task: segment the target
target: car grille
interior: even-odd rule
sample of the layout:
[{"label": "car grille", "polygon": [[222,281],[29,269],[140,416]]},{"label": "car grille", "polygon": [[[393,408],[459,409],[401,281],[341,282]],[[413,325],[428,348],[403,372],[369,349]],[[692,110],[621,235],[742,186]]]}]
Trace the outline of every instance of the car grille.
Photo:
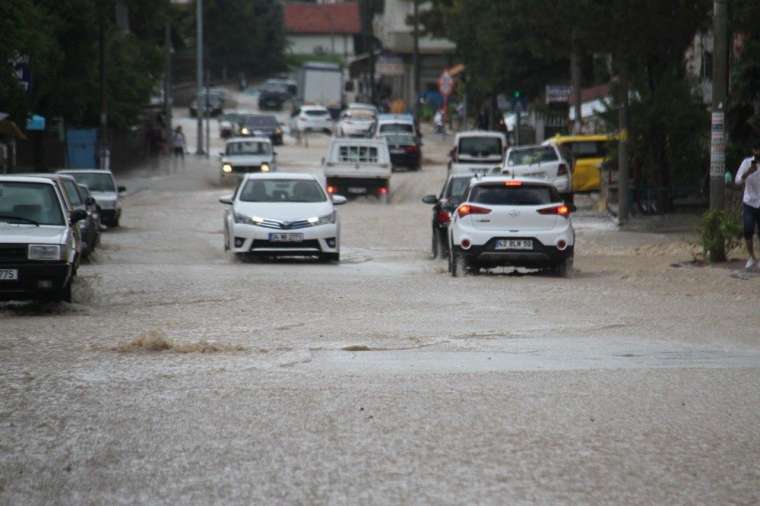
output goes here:
[{"label": "car grille", "polygon": [[313,225],[306,220],[300,220],[289,222],[282,221],[278,220],[269,219],[265,219],[262,223],[256,225],[265,228],[281,230],[290,230],[308,228]]},{"label": "car grille", "polygon": [[0,244],[0,262],[8,262],[23,261],[27,260],[27,245],[23,244]]},{"label": "car grille", "polygon": [[303,251],[306,250],[313,250],[320,251],[320,245],[318,240],[307,240],[299,242],[273,242],[266,240],[254,240],[252,243],[251,250],[262,249],[283,249]]},{"label": "car grille", "polygon": [[233,166],[232,169],[234,173],[241,173],[260,172],[261,167],[258,165],[254,165],[256,166]]}]

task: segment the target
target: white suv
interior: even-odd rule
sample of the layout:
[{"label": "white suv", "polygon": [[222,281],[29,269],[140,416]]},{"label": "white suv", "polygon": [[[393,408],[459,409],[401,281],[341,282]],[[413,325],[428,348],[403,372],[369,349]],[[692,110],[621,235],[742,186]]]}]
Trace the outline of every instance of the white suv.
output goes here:
[{"label": "white suv", "polygon": [[536,145],[534,146],[527,146],[511,147],[507,152],[502,174],[509,176],[541,179],[553,184],[566,202],[573,202],[571,171],[568,164],[562,157],[557,147],[552,145]]},{"label": "white suv", "polygon": [[517,179],[505,177],[484,177],[472,181],[463,201],[452,215],[452,220],[449,226],[449,270],[454,277],[470,273],[477,274],[480,268],[507,266],[554,270],[555,274],[565,277],[572,273],[575,237],[570,214],[574,210],[573,206],[564,203],[553,185],[542,180],[525,178]]}]

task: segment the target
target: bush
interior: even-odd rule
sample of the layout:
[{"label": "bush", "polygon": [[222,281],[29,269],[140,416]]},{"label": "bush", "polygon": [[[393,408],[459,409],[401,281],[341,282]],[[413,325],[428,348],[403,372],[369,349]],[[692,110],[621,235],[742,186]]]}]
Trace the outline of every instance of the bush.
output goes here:
[{"label": "bush", "polygon": [[724,262],[727,258],[727,252],[738,246],[741,232],[741,227],[739,222],[735,215],[722,210],[711,210],[704,214],[700,229],[700,233],[705,259],[711,262]]}]

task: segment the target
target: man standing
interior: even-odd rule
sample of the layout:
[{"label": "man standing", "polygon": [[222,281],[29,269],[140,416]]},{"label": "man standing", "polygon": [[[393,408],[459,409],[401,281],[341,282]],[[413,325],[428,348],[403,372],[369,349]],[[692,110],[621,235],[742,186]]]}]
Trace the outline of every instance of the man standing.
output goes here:
[{"label": "man standing", "polygon": [[754,251],[753,238],[756,232],[760,235],[760,171],[758,171],[760,164],[760,144],[753,149],[753,156],[744,160],[738,170],[735,180],[736,185],[744,185],[743,204],[743,222],[744,236],[749,257],[744,268],[749,271],[759,267],[757,258]]},{"label": "man standing", "polygon": [[186,139],[181,126],[177,126],[174,132],[172,141],[173,153],[173,165],[175,170],[179,162],[179,158],[181,160],[183,170],[185,167],[185,161],[184,157],[186,148]]}]

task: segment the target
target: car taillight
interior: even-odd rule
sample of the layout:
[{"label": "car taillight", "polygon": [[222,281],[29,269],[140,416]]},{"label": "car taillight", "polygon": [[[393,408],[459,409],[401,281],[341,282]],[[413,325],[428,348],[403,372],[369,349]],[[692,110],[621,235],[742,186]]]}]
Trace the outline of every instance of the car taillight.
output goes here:
[{"label": "car taillight", "polygon": [[493,210],[486,208],[469,204],[463,204],[457,209],[457,213],[461,219],[472,214],[489,214]]},{"label": "car taillight", "polygon": [[558,165],[557,176],[563,176],[568,174],[569,173],[567,164],[562,163]]},{"label": "car taillight", "polygon": [[520,187],[523,185],[523,181],[517,180],[511,179],[513,180],[508,180],[503,184],[507,187]]},{"label": "car taillight", "polygon": [[330,194],[332,194],[336,193],[336,188],[333,186],[327,186],[327,192]]},{"label": "car taillight", "polygon": [[548,208],[540,209],[539,208],[538,213],[544,215],[558,215],[567,218],[570,214],[570,208],[566,205],[560,205],[552,207]]},{"label": "car taillight", "polygon": [[437,212],[436,221],[440,224],[446,224],[450,223],[451,217],[449,212],[445,210],[440,210]]},{"label": "car taillight", "polygon": [[411,145],[405,147],[405,150],[410,153],[416,153],[417,151],[417,146],[413,145]]},{"label": "car taillight", "polygon": [[382,187],[379,189],[379,193],[382,194],[387,194],[388,192],[388,188],[384,187]]}]

